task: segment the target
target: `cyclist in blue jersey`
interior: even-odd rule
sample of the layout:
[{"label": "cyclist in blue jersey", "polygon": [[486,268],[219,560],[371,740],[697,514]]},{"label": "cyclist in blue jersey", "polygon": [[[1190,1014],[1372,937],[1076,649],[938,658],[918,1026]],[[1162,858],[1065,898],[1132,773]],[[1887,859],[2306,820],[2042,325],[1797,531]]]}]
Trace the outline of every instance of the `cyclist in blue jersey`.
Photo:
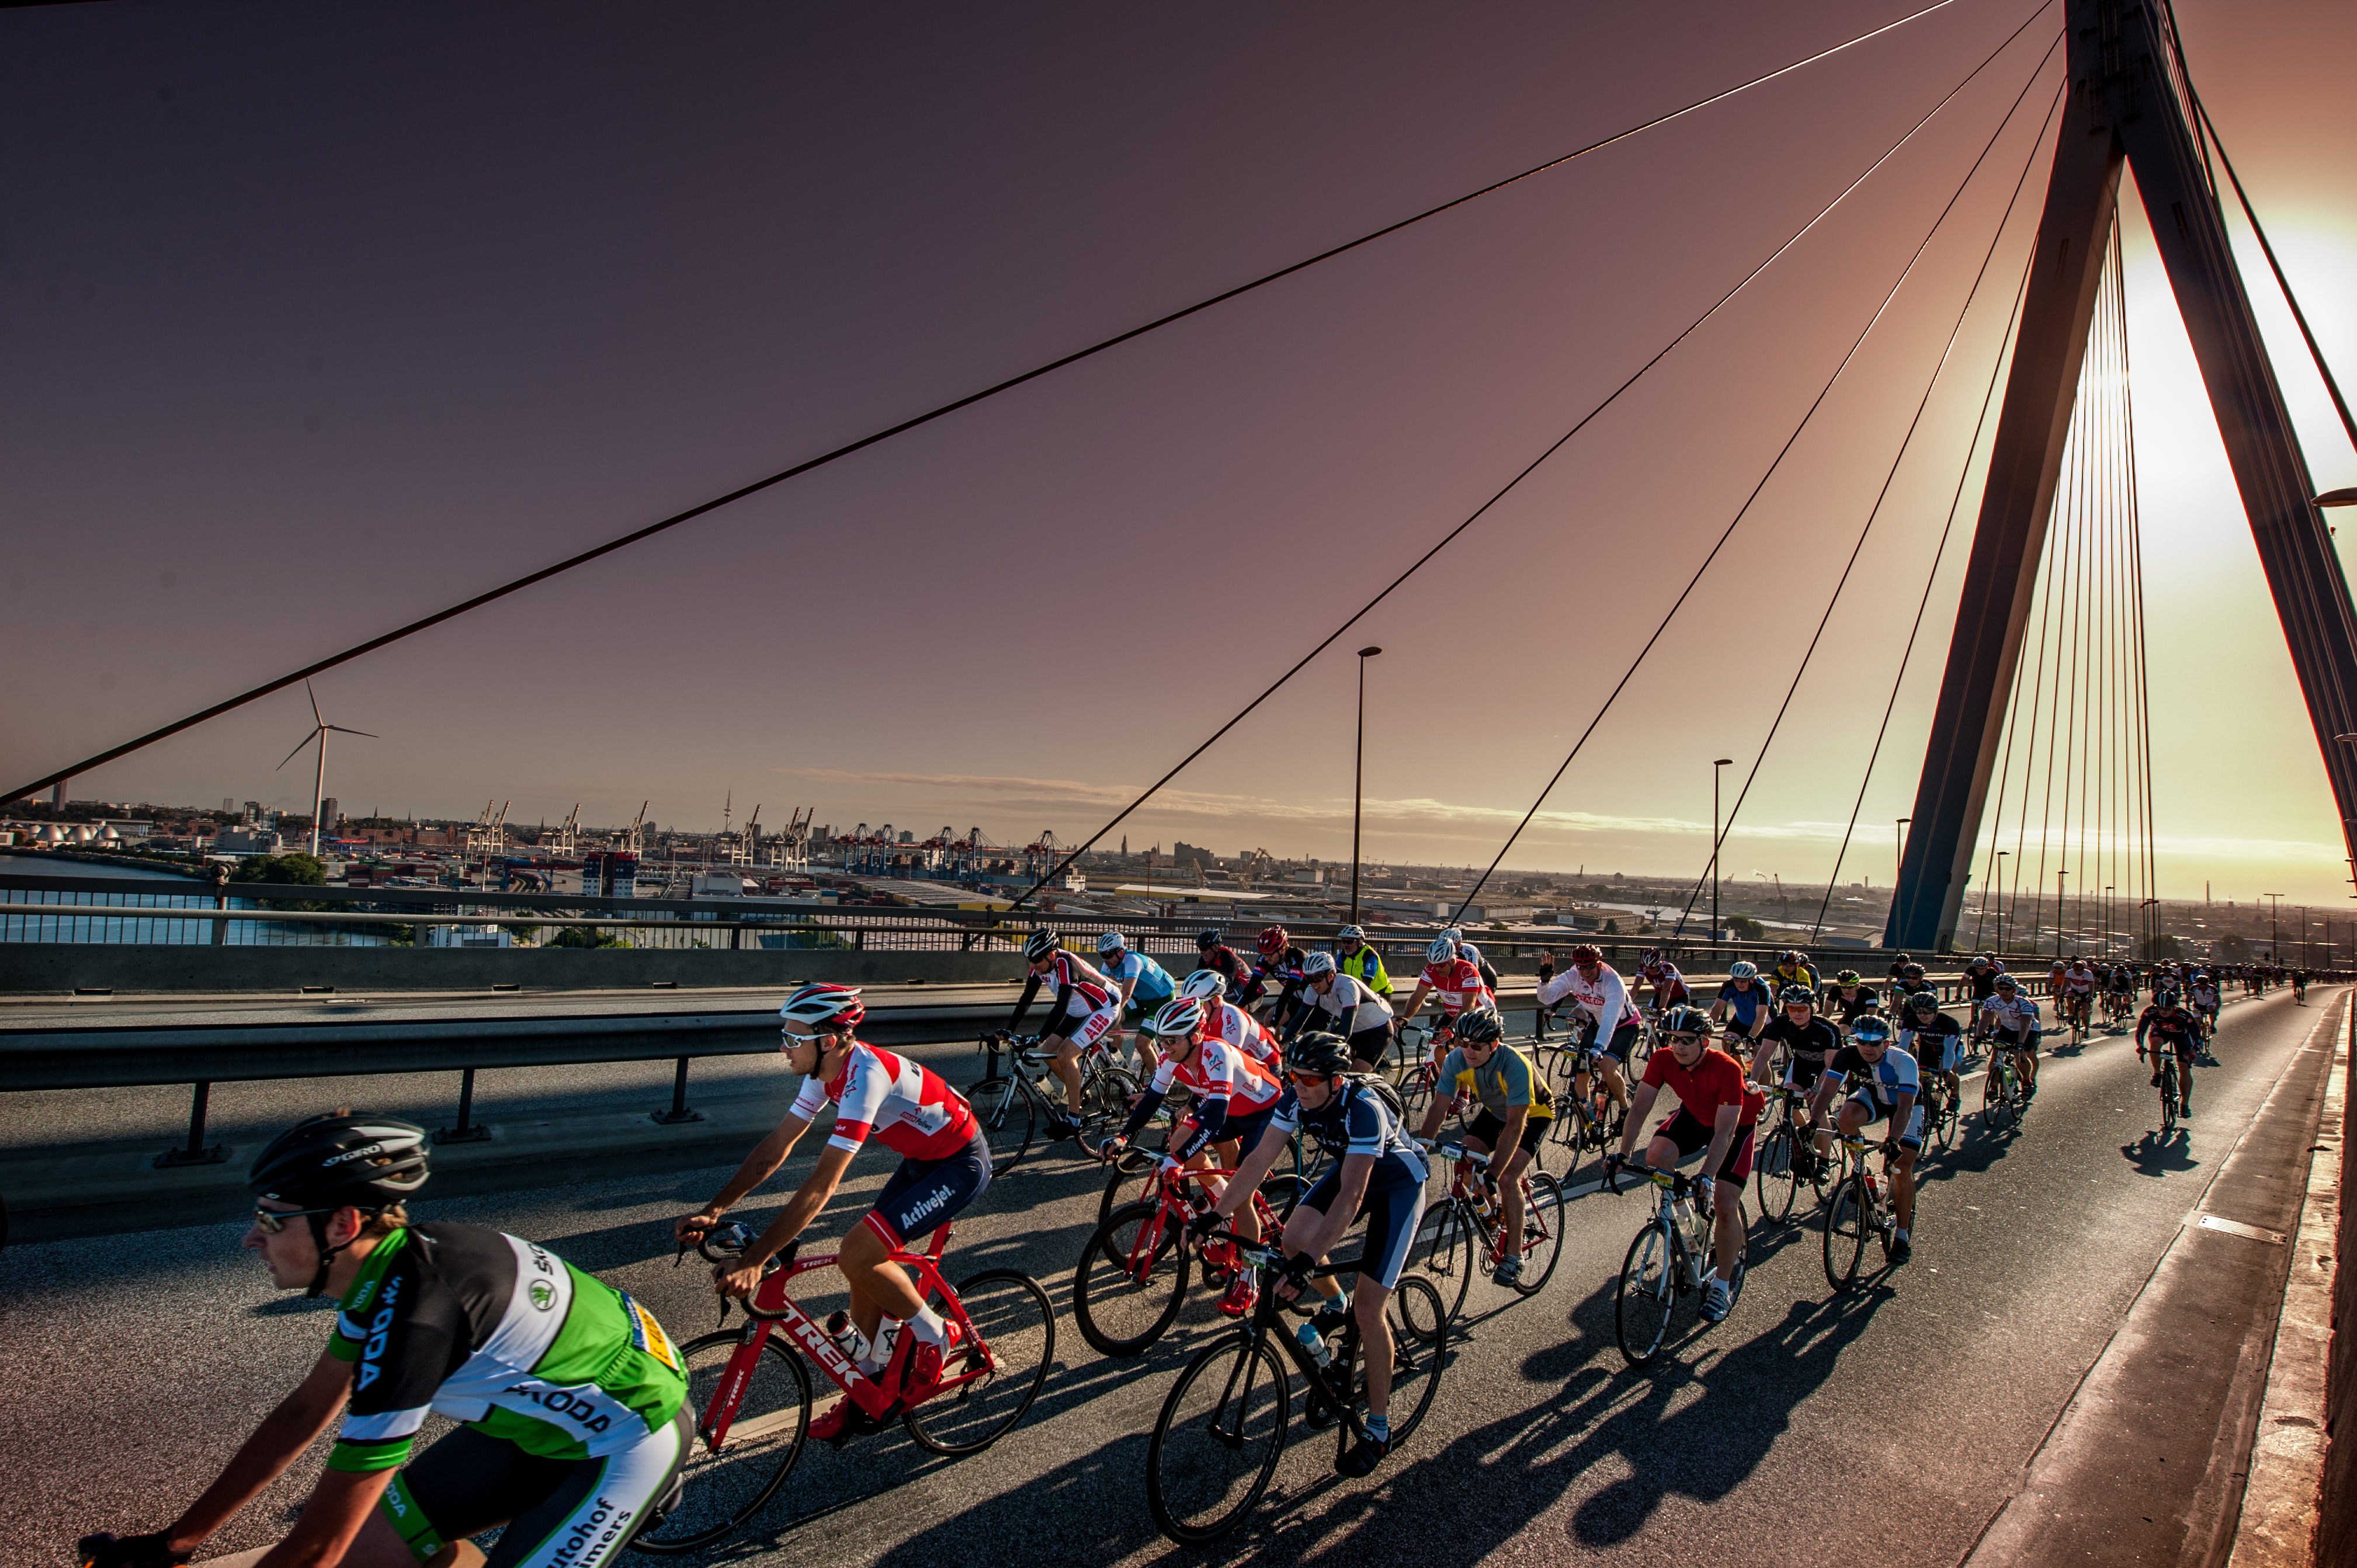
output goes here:
[{"label": "cyclist in blue jersey", "polygon": [[1755,1042],[1774,1016],[1774,1005],[1766,983],[1760,978],[1757,965],[1739,960],[1729,966],[1729,978],[1720,985],[1709,1014],[1714,1025],[1724,1025]]},{"label": "cyclist in blue jersey", "polygon": [[1345,1039],[1320,1031],[1301,1036],[1287,1045],[1285,1058],[1286,1087],[1264,1135],[1213,1206],[1191,1224],[1202,1235],[1218,1229],[1249,1199],[1297,1129],[1307,1131],[1336,1162],[1299,1201],[1286,1223],[1281,1243],[1288,1256],[1288,1277],[1276,1290],[1286,1300],[1296,1300],[1306,1284],[1329,1301],[1312,1322],[1320,1333],[1331,1333],[1345,1320],[1333,1277],[1308,1278],[1361,1216],[1369,1222],[1350,1312],[1356,1319],[1363,1347],[1367,1401],[1366,1438],[1336,1461],[1338,1473],[1355,1477],[1371,1473],[1389,1451],[1388,1403],[1395,1353],[1384,1308],[1403,1270],[1422,1217],[1428,1165],[1374,1080],[1351,1077],[1351,1058]]},{"label": "cyclist in blue jersey", "polygon": [[[1101,971],[1116,990],[1122,1005],[1122,1023],[1131,1034],[1176,993],[1177,983],[1154,959],[1128,948],[1124,933],[1106,930],[1096,941]],[[1124,1042],[1116,1042],[1116,1049],[1124,1048]]]}]

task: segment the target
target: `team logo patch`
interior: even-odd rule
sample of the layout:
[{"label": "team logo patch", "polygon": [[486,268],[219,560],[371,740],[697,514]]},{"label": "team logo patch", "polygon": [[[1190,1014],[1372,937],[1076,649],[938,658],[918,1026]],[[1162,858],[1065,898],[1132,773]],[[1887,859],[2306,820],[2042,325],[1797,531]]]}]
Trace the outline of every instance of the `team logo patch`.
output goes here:
[{"label": "team logo patch", "polygon": [[655,1319],[625,1293],[621,1297],[633,1345],[674,1371],[683,1371],[682,1364],[665,1332]]},{"label": "team logo patch", "polygon": [[539,1311],[545,1312],[552,1309],[557,1294],[550,1283],[541,1280],[533,1280],[528,1287],[528,1295],[533,1306]]}]

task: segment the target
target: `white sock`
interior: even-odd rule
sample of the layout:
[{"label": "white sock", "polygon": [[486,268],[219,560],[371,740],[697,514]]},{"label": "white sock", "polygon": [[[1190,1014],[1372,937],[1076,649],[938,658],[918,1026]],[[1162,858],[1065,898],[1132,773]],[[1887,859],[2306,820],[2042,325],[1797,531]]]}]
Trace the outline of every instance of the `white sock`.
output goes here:
[{"label": "white sock", "polygon": [[918,1313],[907,1320],[908,1326],[925,1343],[941,1346],[945,1340],[945,1322],[931,1307],[920,1307]]}]

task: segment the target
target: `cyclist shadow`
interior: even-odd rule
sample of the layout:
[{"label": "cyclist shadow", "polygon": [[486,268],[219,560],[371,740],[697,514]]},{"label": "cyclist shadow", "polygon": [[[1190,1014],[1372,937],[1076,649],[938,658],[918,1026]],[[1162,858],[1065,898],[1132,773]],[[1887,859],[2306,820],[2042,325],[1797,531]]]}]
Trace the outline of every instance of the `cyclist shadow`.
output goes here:
[{"label": "cyclist shadow", "polygon": [[2190,1130],[2181,1125],[2168,1135],[2149,1131],[2135,1143],[2121,1146],[2121,1152],[2135,1166],[2138,1175],[2157,1178],[2198,1168],[2201,1162],[2191,1156]]}]

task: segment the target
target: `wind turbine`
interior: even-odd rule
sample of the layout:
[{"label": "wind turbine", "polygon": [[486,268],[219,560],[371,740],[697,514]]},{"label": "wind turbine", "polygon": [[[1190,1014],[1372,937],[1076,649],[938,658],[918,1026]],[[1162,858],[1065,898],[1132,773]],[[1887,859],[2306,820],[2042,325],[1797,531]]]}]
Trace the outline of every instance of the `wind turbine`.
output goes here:
[{"label": "wind turbine", "polygon": [[328,724],[320,714],[314,693],[307,681],[306,687],[315,716],[315,728],[278,766],[280,770],[306,746],[317,740],[317,749],[310,845],[310,853],[314,859],[318,858],[320,844],[320,812],[323,797],[325,759],[327,745],[326,735],[331,731],[369,738],[381,738],[373,735]]}]

